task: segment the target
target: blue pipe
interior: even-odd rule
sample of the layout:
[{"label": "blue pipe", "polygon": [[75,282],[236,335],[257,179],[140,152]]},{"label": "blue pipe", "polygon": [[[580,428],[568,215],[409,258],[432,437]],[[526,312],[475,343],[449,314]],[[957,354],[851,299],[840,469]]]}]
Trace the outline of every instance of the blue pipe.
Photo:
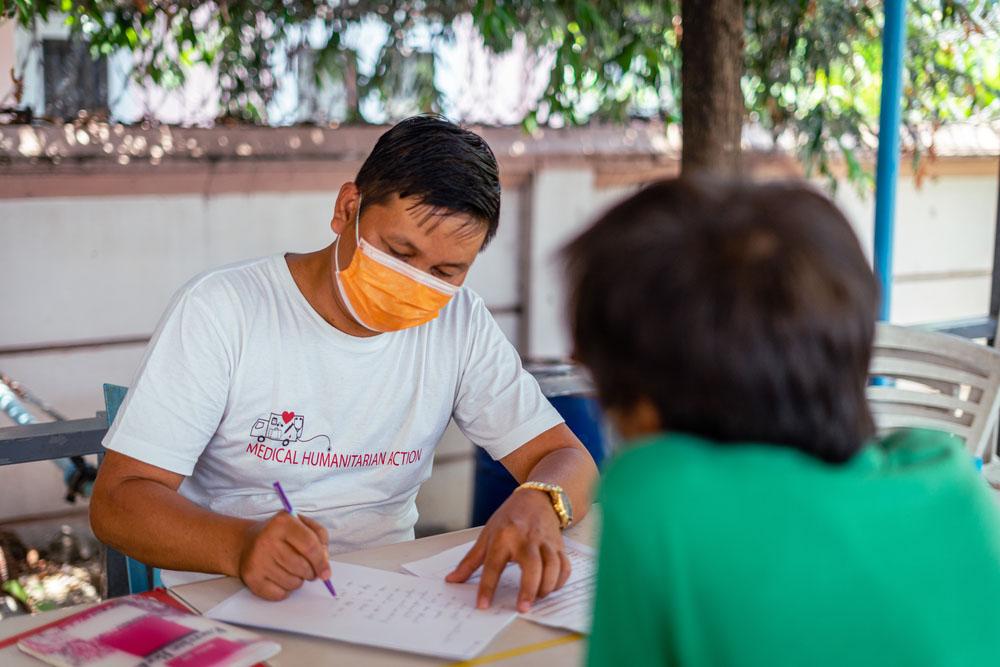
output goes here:
[{"label": "blue pipe", "polygon": [[[18,425],[27,425],[36,423],[35,417],[28,411],[8,384],[0,379],[0,414],[5,414]],[[62,470],[65,483],[70,486],[78,469],[77,463],[67,457],[62,459],[54,459],[53,463]],[[88,498],[91,494],[93,481],[83,481],[76,491]]]},{"label": "blue pipe", "polygon": [[0,381],[0,413],[5,414],[18,425],[25,425],[34,423],[35,419],[18,399],[14,392],[4,382]]},{"label": "blue pipe", "polygon": [[903,60],[905,41],[905,0],[885,0],[882,48],[882,81],[880,105],[879,138],[876,173],[874,244],[873,254],[875,272],[881,286],[880,320],[888,321],[890,317],[893,277],[893,246],[895,215],[895,198],[900,156],[900,136]]}]

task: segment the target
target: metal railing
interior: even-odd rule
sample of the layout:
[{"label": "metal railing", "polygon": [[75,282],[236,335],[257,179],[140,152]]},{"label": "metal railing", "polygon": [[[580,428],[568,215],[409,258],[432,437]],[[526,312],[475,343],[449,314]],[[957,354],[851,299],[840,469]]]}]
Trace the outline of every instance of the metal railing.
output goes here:
[{"label": "metal railing", "polygon": [[[103,456],[102,440],[108,429],[106,413],[102,411],[89,418],[11,426],[0,428],[0,466],[63,459],[78,456],[94,455]],[[106,597],[115,597],[129,594],[129,589],[127,565],[123,555],[110,547],[106,547],[105,554],[106,586]]]},{"label": "metal railing", "polygon": [[101,442],[108,429],[105,412],[97,412],[94,417],[89,418],[11,426],[0,428],[0,465],[9,465],[97,454],[103,454]]}]

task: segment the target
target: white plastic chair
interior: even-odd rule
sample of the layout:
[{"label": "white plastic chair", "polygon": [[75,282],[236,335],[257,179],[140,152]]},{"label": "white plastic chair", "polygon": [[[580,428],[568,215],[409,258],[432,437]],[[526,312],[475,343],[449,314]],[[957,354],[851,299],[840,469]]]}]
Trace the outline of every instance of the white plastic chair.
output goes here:
[{"label": "white plastic chair", "polygon": [[870,374],[874,378],[885,378],[888,382],[867,387],[867,392],[877,429],[881,433],[901,428],[923,427],[949,432],[964,440],[969,453],[986,461],[994,454],[990,445],[995,431],[1000,403],[1000,350],[947,334],[924,331],[878,323]]}]

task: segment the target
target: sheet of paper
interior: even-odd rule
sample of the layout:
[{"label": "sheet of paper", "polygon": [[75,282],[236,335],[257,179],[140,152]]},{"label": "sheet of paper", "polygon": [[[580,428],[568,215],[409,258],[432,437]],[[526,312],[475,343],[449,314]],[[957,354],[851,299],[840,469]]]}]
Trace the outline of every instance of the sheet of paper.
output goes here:
[{"label": "sheet of paper", "polygon": [[245,589],[225,600],[205,614],[211,618],[242,625],[280,630],[456,660],[470,659],[479,654],[498,633],[516,617],[516,613],[499,608],[475,610],[475,585],[452,584],[349,564],[332,562],[333,582],[338,596],[332,597],[321,581],[308,582],[282,602],[269,602],[257,597]]},{"label": "sheet of paper", "polygon": [[[564,543],[572,569],[572,573],[563,588],[540,600],[536,600],[530,612],[521,615],[522,617],[540,624],[567,629],[584,634],[589,634],[594,593],[596,582],[596,558],[593,548],[565,538]],[[469,542],[425,559],[404,564],[403,569],[420,577],[441,580],[453,570],[473,545]],[[509,564],[503,573],[492,606],[514,611],[520,586],[520,568],[515,564]],[[469,579],[469,583],[479,584],[481,569]]]}]

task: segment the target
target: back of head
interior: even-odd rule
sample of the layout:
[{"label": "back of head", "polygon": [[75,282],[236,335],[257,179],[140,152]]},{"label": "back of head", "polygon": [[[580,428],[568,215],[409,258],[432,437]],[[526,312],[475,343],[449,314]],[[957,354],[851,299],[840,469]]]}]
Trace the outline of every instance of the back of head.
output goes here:
[{"label": "back of head", "polygon": [[658,182],[614,207],[566,248],[574,355],[590,369],[605,406],[628,410],[645,400],[655,408],[662,430],[689,433],[721,442],[760,442],[794,447],[830,463],[848,460],[874,430],[864,394],[878,299],[877,285],[852,228],[832,202],[806,185],[789,183],[758,184],[701,178]]}]

